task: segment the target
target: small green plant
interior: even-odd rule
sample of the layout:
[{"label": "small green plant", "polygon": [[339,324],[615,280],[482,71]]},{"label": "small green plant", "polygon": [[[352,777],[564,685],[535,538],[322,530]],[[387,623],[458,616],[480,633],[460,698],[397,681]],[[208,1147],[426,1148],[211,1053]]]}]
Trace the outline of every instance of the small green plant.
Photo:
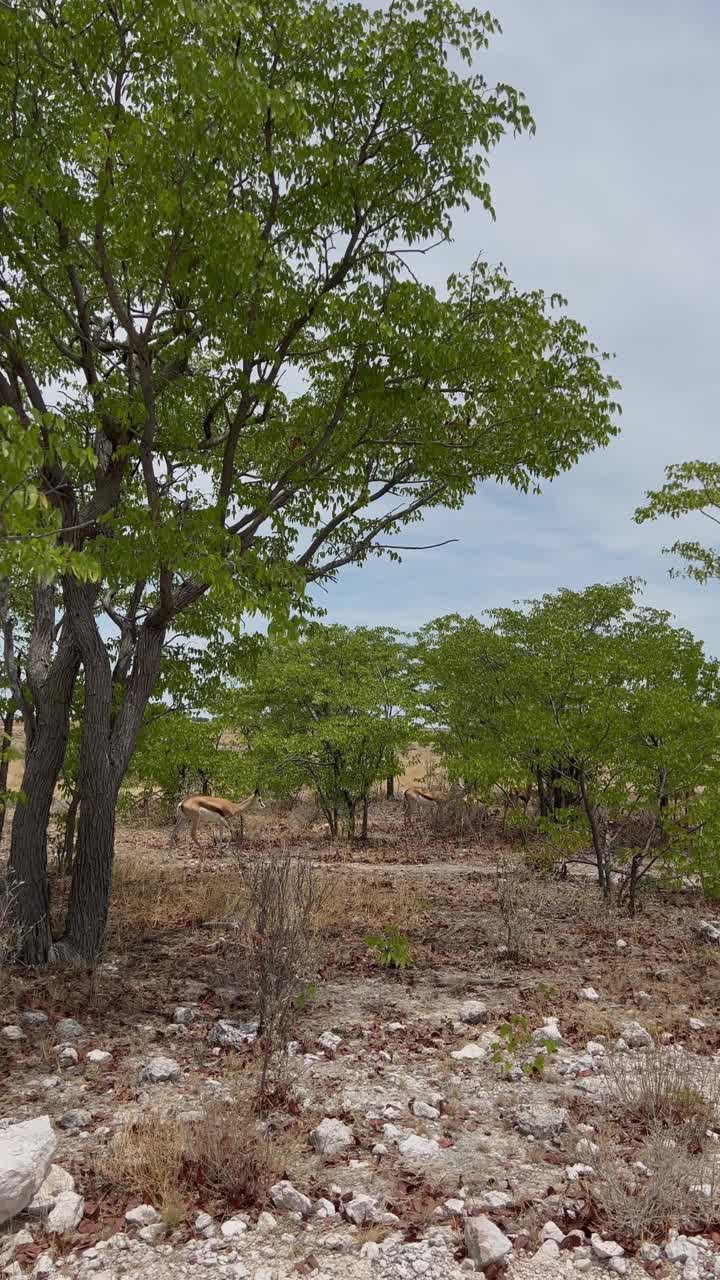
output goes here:
[{"label": "small green plant", "polygon": [[503,1075],[507,1076],[515,1066],[519,1065],[522,1072],[529,1077],[542,1077],[548,1056],[558,1051],[555,1042],[549,1038],[542,1038],[539,1043],[537,1053],[518,1064],[517,1059],[525,1055],[534,1042],[525,1015],[514,1015],[499,1028],[500,1039],[491,1045],[491,1058],[501,1069]]},{"label": "small green plant", "polygon": [[409,939],[394,926],[387,926],[380,934],[368,936],[365,940],[366,946],[374,952],[381,967],[402,970],[412,966],[412,957],[410,952]]},{"label": "small green plant", "polygon": [[314,982],[309,982],[304,984],[295,997],[293,1002],[296,1010],[301,1011],[305,1009],[316,999],[318,992],[318,985]]}]

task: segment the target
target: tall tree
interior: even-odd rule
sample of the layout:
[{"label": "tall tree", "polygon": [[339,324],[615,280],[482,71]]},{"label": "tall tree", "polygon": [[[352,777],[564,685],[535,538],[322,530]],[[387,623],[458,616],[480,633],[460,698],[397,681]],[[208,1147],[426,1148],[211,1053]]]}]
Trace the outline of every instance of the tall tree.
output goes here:
[{"label": "tall tree", "polygon": [[[635,520],[639,523],[664,517],[676,520],[693,513],[699,513],[712,524],[720,525],[720,463],[695,460],[666,467],[664,486],[647,492],[645,504],[635,511]],[[684,564],[684,569],[671,569],[672,574],[681,573],[704,585],[708,580],[720,578],[720,548],[709,546],[698,540],[680,540],[663,550],[668,554],[676,555]]]},{"label": "tall tree", "polygon": [[[64,950],[93,963],[102,949],[112,874],[115,803],[173,626],[205,635],[253,610],[274,616],[303,606],[306,587],[374,554],[397,555],[392,536],[431,506],[457,507],[481,480],[499,478],[524,489],[562,470],[615,433],[615,384],[583,328],[565,315],[559,298],[515,291],[504,273],[479,263],[440,297],[416,278],[408,255],[450,237],[452,211],[474,199],[489,211],[488,154],[506,132],[533,128],[523,97],[507,85],[492,88],[469,66],[498,28],[493,18],[449,0],[394,0],[384,11],[317,0],[32,0],[0,8],[0,401],[11,418],[13,441],[33,434],[38,492],[56,514],[55,546],[93,560],[63,566],[61,589],[37,579],[32,645],[43,661],[35,682],[46,707],[36,718],[24,777],[29,803],[14,819],[11,853],[27,961],[43,962],[51,955],[44,827],[78,667],[85,669],[79,780],[82,796]],[[104,627],[113,624],[118,644],[109,652]]]}]

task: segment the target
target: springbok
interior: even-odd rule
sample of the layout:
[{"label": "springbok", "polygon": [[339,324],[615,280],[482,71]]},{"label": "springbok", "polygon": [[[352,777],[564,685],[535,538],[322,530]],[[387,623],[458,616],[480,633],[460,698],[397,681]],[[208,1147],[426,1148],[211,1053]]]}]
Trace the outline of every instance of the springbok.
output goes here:
[{"label": "springbok", "polygon": [[222,798],[203,795],[191,796],[182,801],[177,807],[176,820],[171,839],[172,844],[177,842],[180,823],[184,820],[189,821],[193,843],[201,847],[197,836],[198,826],[202,823],[219,827],[231,837],[233,833],[233,821],[239,819],[242,833],[244,815],[255,806],[264,810],[265,806],[258,787],[252,794],[239,802],[235,802]]},{"label": "springbok", "polygon": [[404,820],[408,826],[410,821],[437,808],[442,803],[439,799],[427,791],[419,788],[410,787],[405,789],[403,797]]}]

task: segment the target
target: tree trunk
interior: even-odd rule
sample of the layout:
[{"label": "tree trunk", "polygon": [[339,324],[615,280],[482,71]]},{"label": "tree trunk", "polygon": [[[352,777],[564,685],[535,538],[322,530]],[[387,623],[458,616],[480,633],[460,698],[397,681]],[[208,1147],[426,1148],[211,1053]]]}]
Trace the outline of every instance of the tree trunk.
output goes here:
[{"label": "tree trunk", "polygon": [[366,843],[368,838],[368,821],[369,799],[367,795],[365,795],[362,802],[363,804],[362,816],[361,837],[362,841]]},{"label": "tree trunk", "polygon": [[394,798],[395,792],[395,781],[394,776],[391,775],[386,778],[386,796],[388,800]]},{"label": "tree trunk", "polygon": [[7,791],[10,758],[9,754],[12,742],[12,734],[15,718],[15,707],[6,712],[3,721],[0,742],[0,842],[3,835],[6,812],[6,801],[3,794]]},{"label": "tree trunk", "polygon": [[[163,627],[142,626],[135,645],[131,671],[126,679],[114,682],[108,654],[95,620],[93,590],[68,579],[64,584],[66,607],[82,657],[85,679],[85,701],[80,750],[79,786],[82,799],[63,950],[67,958],[79,958],[90,967],[97,963],[103,950],[111,892],[114,855],[115,817],[117,799],[142,723],[144,713],[159,674],[165,631]],[[116,711],[118,684],[123,694]]]},{"label": "tree trunk", "polygon": [[80,804],[80,789],[76,786],[70,801],[65,819],[65,827],[61,859],[60,872],[64,875],[69,874],[72,868],[74,851],[78,809]]},{"label": "tree trunk", "polygon": [[42,684],[35,683],[33,690],[35,704],[32,725],[26,719],[26,755],[21,789],[26,799],[16,805],[13,822],[9,868],[15,894],[14,912],[20,940],[19,957],[27,964],[46,964],[52,959],[53,949],[50,927],[50,901],[47,861],[47,832],[55,786],[63,764],[69,731],[73,690],[79,666],[79,654],[65,626],[57,653]]}]

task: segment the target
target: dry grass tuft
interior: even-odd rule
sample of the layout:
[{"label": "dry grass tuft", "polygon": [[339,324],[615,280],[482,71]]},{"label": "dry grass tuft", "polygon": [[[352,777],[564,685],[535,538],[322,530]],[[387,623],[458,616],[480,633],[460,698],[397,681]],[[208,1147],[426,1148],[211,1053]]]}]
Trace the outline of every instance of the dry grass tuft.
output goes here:
[{"label": "dry grass tuft", "polygon": [[592,1184],[593,1199],[603,1234],[619,1240],[627,1247],[634,1247],[644,1239],[663,1240],[670,1230],[697,1231],[716,1222],[720,1206],[720,1189],[714,1163],[704,1154],[692,1154],[687,1148],[686,1135],[682,1128],[655,1127],[649,1132],[640,1148],[633,1151],[631,1160],[619,1158],[620,1135],[611,1143],[607,1137],[596,1163],[596,1176]]},{"label": "dry grass tuft", "polygon": [[127,855],[118,861],[115,872],[108,934],[113,943],[123,943],[148,933],[187,927],[212,920],[235,920],[244,914],[248,899],[246,885],[239,871],[225,866],[220,870],[201,871],[173,863],[160,863],[134,855]]},{"label": "dry grass tuft", "polygon": [[136,1124],[121,1130],[109,1145],[100,1172],[113,1186],[156,1206],[168,1225],[177,1225],[195,1203],[212,1203],[235,1210],[260,1208],[266,1204],[282,1158],[277,1146],[258,1126],[249,1102],[242,1098],[231,1103],[214,1099],[204,1110],[204,1119],[185,1124],[173,1116],[149,1115]]},{"label": "dry grass tuft", "polygon": [[644,1132],[680,1131],[685,1148],[692,1153],[702,1150],[706,1142],[706,1131],[716,1123],[720,1101],[720,1089],[717,1073],[712,1070],[712,1064],[693,1062],[692,1067],[684,1054],[676,1050],[653,1048],[639,1055],[613,1054],[606,1059],[604,1069],[609,1103],[622,1119],[624,1125],[635,1125]]}]

